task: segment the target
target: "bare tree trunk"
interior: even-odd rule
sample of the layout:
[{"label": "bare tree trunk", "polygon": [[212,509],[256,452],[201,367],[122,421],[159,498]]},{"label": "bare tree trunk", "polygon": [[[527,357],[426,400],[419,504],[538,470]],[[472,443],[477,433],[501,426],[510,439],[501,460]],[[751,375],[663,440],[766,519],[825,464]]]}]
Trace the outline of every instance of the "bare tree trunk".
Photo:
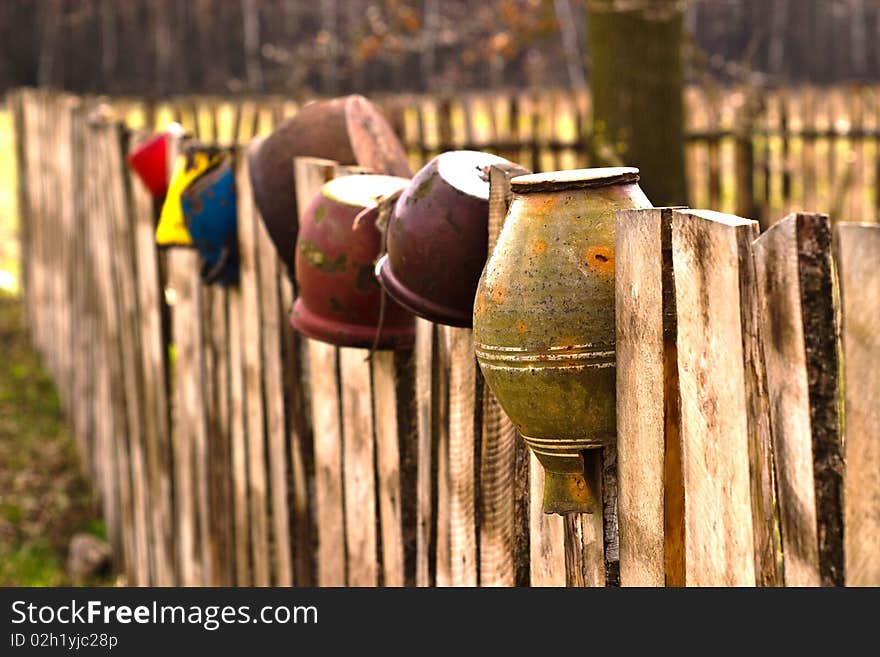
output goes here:
[{"label": "bare tree trunk", "polygon": [[259,15],[256,0],[242,0],[243,37],[244,43],[246,77],[248,89],[253,92],[263,92],[263,87],[260,47],[260,38]]},{"label": "bare tree trunk", "polygon": [[53,77],[55,58],[55,42],[60,25],[62,9],[61,0],[50,0],[43,3],[40,18],[42,28],[41,32],[40,49],[37,78],[38,86],[51,86],[54,81]]},{"label": "bare tree trunk", "polygon": [[421,82],[425,89],[430,88],[430,82],[434,75],[436,64],[436,41],[439,23],[438,4],[438,0],[424,0],[423,43],[421,54]]},{"label": "bare tree trunk", "polygon": [[328,40],[324,47],[325,53],[321,68],[321,81],[322,91],[328,95],[337,95],[337,52],[338,36],[336,26],[337,5],[336,0],[321,0],[320,6],[321,12],[321,27]]},{"label": "bare tree trunk", "polygon": [[851,0],[850,21],[851,43],[850,41],[852,72],[855,77],[863,78],[867,71],[866,29],[867,15],[865,8],[864,0]]},{"label": "bare tree trunk", "polygon": [[170,86],[172,61],[172,41],[166,8],[158,3],[148,3],[151,13],[155,53],[155,64],[156,68],[155,87],[159,95],[168,94]]},{"label": "bare tree trunk", "polygon": [[624,164],[640,167],[642,176],[641,186],[656,205],[678,205],[687,203],[684,149],[683,69],[681,52],[683,37],[682,3],[677,0],[591,0],[589,4],[589,29],[592,58],[591,80],[593,111],[594,159],[609,164]]},{"label": "bare tree trunk", "polygon": [[113,75],[117,57],[117,45],[115,19],[115,5],[114,0],[103,0],[101,8],[101,66],[104,89],[111,89],[114,84]]},{"label": "bare tree trunk", "polygon": [[577,34],[569,0],[554,0],[554,8],[560,29],[568,74],[570,87],[578,91],[586,89],[587,85],[584,70],[584,57],[578,44]]},{"label": "bare tree trunk", "polygon": [[785,53],[786,37],[788,25],[788,0],[775,0],[771,9],[772,13],[772,27],[770,33],[768,52],[768,72],[779,77],[784,74],[783,66],[785,61],[784,57]]}]

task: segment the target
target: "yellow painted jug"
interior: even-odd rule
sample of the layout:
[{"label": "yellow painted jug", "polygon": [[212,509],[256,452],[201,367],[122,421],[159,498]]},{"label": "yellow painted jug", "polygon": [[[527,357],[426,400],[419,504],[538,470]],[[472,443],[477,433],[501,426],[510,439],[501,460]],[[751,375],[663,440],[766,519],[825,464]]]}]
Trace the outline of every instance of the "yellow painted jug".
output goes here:
[{"label": "yellow painted jug", "polygon": [[184,216],[181,203],[181,195],[194,181],[221,162],[223,154],[216,150],[192,146],[184,153],[178,156],[174,166],[168,190],[161,212],[156,232],[156,241],[159,246],[192,246],[192,240]]}]

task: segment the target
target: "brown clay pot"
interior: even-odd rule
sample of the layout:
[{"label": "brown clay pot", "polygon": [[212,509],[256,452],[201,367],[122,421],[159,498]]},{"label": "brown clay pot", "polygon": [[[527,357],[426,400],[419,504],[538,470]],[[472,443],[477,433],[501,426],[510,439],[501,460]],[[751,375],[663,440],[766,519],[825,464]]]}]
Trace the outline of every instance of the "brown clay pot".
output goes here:
[{"label": "brown clay pot", "polygon": [[614,284],[614,211],[651,206],[638,184],[637,168],[604,168],[519,176],[511,181],[513,197],[502,232],[481,278],[474,306],[474,336],[476,355],[487,383],[545,469],[544,512],[549,513],[593,512],[601,502],[585,477],[583,451],[612,443],[616,440]]},{"label": "brown clay pot", "polygon": [[294,116],[281,123],[270,135],[253,141],[248,149],[248,165],[255,203],[279,255],[292,278],[294,269],[294,248],[296,240],[298,219],[293,174],[293,157],[310,156],[334,160],[342,164],[363,166],[377,173],[409,177],[411,173],[403,147],[380,111],[362,95],[351,95],[338,98],[313,102],[305,106]]},{"label": "brown clay pot", "polygon": [[383,286],[396,300],[416,314],[435,322],[466,328],[471,325],[474,294],[487,257],[488,227],[489,167],[496,164],[511,164],[508,160],[491,154],[473,151],[450,151],[435,157],[418,172],[398,200],[387,233],[387,254],[377,265],[377,273]]},{"label": "brown clay pot", "polygon": [[309,337],[341,346],[386,349],[409,348],[414,338],[414,318],[410,313],[386,296],[382,313],[382,291],[374,275],[375,262],[381,251],[382,236],[376,225],[378,199],[400,191],[409,182],[405,178],[366,174],[340,177],[326,183],[304,213],[297,241],[295,267],[299,294],[291,315],[291,322],[295,329]]}]

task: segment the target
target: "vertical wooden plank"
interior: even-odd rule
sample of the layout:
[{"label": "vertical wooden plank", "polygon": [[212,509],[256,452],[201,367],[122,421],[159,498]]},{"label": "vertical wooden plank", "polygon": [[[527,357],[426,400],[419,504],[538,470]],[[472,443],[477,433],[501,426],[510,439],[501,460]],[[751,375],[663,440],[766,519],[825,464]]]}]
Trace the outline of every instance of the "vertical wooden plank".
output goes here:
[{"label": "vertical wooden plank", "polygon": [[749,114],[749,103],[738,119],[735,128],[734,164],[735,176],[735,207],[738,214],[744,216],[754,216],[758,211],[755,196],[755,184],[754,180],[755,162],[755,150],[753,137],[754,127],[754,119]]},{"label": "vertical wooden plank", "polygon": [[449,375],[451,369],[449,347],[444,330],[439,327],[435,334],[432,394],[433,453],[435,495],[434,499],[435,573],[435,586],[452,586],[451,519],[451,488],[449,426]]},{"label": "vertical wooden plank", "polygon": [[[518,452],[522,461],[527,462],[527,449],[519,438],[515,427],[503,411],[488,386],[483,385],[483,393],[480,474],[480,586],[513,586],[518,583],[517,572],[528,569],[528,550],[517,552],[517,535],[528,545],[528,512],[517,514],[517,500],[528,497],[528,481],[517,478],[516,464]],[[493,250],[505,218],[511,198],[510,179],[516,175],[528,173],[526,169],[516,166],[495,166],[490,168],[489,233],[489,254]]]},{"label": "vertical wooden plank", "polygon": [[[482,435],[480,469],[480,586],[518,586],[517,571],[521,568],[528,569],[528,512],[517,514],[517,497],[528,496],[528,469],[524,480],[517,476],[516,461],[517,452],[526,450],[515,427],[503,411],[488,386],[483,385]],[[517,549],[518,534],[525,540],[525,552]]]},{"label": "vertical wooden plank", "polygon": [[543,513],[543,501],[544,471],[534,454],[530,454],[530,582],[533,587],[559,587],[567,585],[565,555],[564,522],[561,516]]},{"label": "vertical wooden plank", "polygon": [[203,365],[200,306],[200,287],[198,257],[194,250],[175,247],[167,252],[169,286],[174,292],[175,303],[172,308],[172,339],[175,353],[172,384],[173,406],[172,423],[175,505],[177,509],[176,529],[181,570],[181,585],[196,586],[203,583],[203,567],[199,536],[199,482],[195,479],[197,452],[197,446],[205,441],[204,401],[201,388]]},{"label": "vertical wooden plank", "polygon": [[272,558],[268,517],[268,505],[269,497],[266,453],[265,416],[263,394],[263,357],[260,320],[261,316],[259,269],[259,254],[257,248],[257,228],[248,171],[243,158],[237,160],[236,177],[238,212],[238,236],[240,252],[240,283],[242,307],[242,330],[244,365],[245,411],[247,434],[249,514],[253,560],[253,576],[255,586],[269,586],[272,582]]},{"label": "vertical wooden plank", "polygon": [[[340,401],[339,396],[338,351],[336,347],[310,339],[304,339],[307,351],[313,436],[315,479],[315,498],[318,545],[317,552],[317,585],[322,586],[344,586],[346,582],[346,544],[342,473],[343,451]],[[302,212],[324,183],[333,178],[335,162],[313,158],[295,158],[294,173],[298,209]]]},{"label": "vertical wooden plank", "polygon": [[672,237],[678,334],[678,362],[681,399],[681,428],[683,479],[685,488],[685,517],[686,583],[693,586],[718,585],[752,586],[755,582],[755,570],[749,471],[748,426],[741,317],[739,300],[740,292],[740,241],[752,242],[753,222],[736,217],[707,211],[675,211]]},{"label": "vertical wooden plank", "polygon": [[418,440],[417,457],[416,562],[416,585],[421,587],[430,586],[432,582],[431,554],[434,543],[432,529],[434,517],[432,501],[433,497],[432,485],[433,455],[432,391],[435,325],[417,316],[415,347],[417,430]]},{"label": "vertical wooden plank", "polygon": [[344,586],[346,582],[345,520],[343,508],[342,459],[342,442],[338,388],[338,356],[336,347],[313,340],[306,340],[308,352],[311,391],[311,409],[314,435],[315,467],[315,487],[318,533],[318,586]]},{"label": "vertical wooden plank", "polygon": [[454,586],[477,586],[478,576],[476,497],[477,491],[475,456],[478,447],[475,426],[476,399],[478,395],[472,330],[444,327],[450,365],[449,380],[449,431],[448,435],[449,453],[449,507],[450,583]]},{"label": "vertical wooden plank", "polygon": [[378,563],[376,527],[376,505],[373,421],[370,394],[370,364],[367,359],[369,352],[363,349],[339,348],[339,359],[342,413],[343,473],[343,485],[346,551],[347,555],[347,585],[352,586],[376,586],[378,582]]},{"label": "vertical wooden plank", "polygon": [[[315,533],[314,510],[314,498],[310,493],[314,488],[314,454],[311,421],[307,407],[303,352],[303,341],[286,320],[282,326],[283,352],[283,367],[285,406],[290,454],[291,484],[290,506],[292,527],[294,580],[296,586],[313,586],[315,581],[315,560],[314,547],[317,543]],[[282,299],[282,306],[286,315],[293,306],[293,286],[286,272],[279,266],[279,283]]]},{"label": "vertical wooden plank", "polygon": [[135,260],[137,282],[138,312],[140,327],[140,365],[143,376],[143,414],[148,484],[147,491],[149,502],[152,539],[154,584],[161,586],[171,586],[175,581],[173,566],[170,460],[170,438],[166,367],[167,346],[162,327],[162,298],[155,237],[153,201],[147,189],[129,172],[129,184],[131,191],[131,211],[134,224]]},{"label": "vertical wooden plank", "polygon": [[210,516],[208,520],[211,549],[210,553],[212,578],[211,583],[220,586],[232,586],[235,581],[234,552],[234,508],[231,488],[233,476],[231,463],[230,380],[227,288],[216,286],[211,289],[212,302],[206,325],[213,365],[213,411],[209,417],[208,463]]},{"label": "vertical wooden plank", "polygon": [[[74,211],[73,220],[76,227],[71,237],[71,268],[70,295],[74,305],[74,321],[76,325],[72,333],[70,346],[74,358],[71,384],[73,388],[74,402],[72,426],[77,439],[82,461],[84,474],[91,477],[96,484],[95,476],[92,421],[89,401],[92,397],[90,386],[94,373],[90,360],[94,342],[91,335],[91,320],[88,299],[94,285],[90,278],[86,256],[87,244],[86,232],[88,223],[85,217],[86,183],[83,176],[84,168],[84,144],[85,118],[84,109],[81,105],[74,112],[71,135],[72,145],[72,176],[73,193],[70,201]],[[29,221],[19,204],[20,223]],[[23,260],[28,257],[23,243],[21,256]],[[21,271],[23,276],[27,263],[22,262]],[[24,171],[21,165],[17,171]],[[22,224],[20,231],[26,230]]]},{"label": "vertical wooden plank", "polygon": [[606,445],[601,450],[601,465],[602,513],[601,526],[603,545],[603,550],[601,556],[604,560],[604,585],[611,587],[620,587],[619,540],[618,501],[617,451],[616,444]]},{"label": "vertical wooden plank", "polygon": [[665,380],[667,350],[663,324],[674,318],[674,308],[665,308],[675,299],[663,286],[673,280],[664,274],[662,235],[665,225],[671,225],[672,209],[621,210],[616,216],[615,271],[616,344],[617,354],[617,410],[620,555],[620,577],[622,586],[664,586],[666,582],[665,502],[667,437],[665,417],[668,397],[674,397],[671,403],[678,404],[678,390],[656,384]]},{"label": "vertical wooden plank", "polygon": [[[96,225],[98,210],[97,176],[85,176],[83,180],[83,204],[81,218],[83,222],[83,262],[87,281],[93,284],[87,288],[84,301],[88,310],[87,319],[84,327],[87,340],[84,344],[88,351],[87,363],[93,369],[92,376],[85,378],[86,403],[90,420],[89,428],[93,434],[91,444],[93,448],[93,470],[99,494],[108,536],[116,556],[121,558],[119,538],[119,497],[112,488],[114,455],[109,437],[108,420],[110,416],[109,385],[106,381],[108,374],[105,364],[105,344],[102,302],[103,290],[99,276],[99,259],[95,257],[96,240],[100,234]],[[95,166],[95,132],[84,116],[82,127],[82,166],[84,170]],[[36,282],[32,286],[32,303],[36,303]],[[38,259],[35,243],[32,247],[32,261]],[[36,209],[36,198],[31,200],[32,208]],[[35,220],[31,230],[37,227]],[[29,276],[36,276],[34,271]]]},{"label": "vertical wooden plank", "polygon": [[143,429],[144,423],[142,404],[143,394],[141,363],[138,357],[140,348],[139,317],[135,279],[133,241],[131,227],[131,216],[122,157],[123,146],[120,124],[103,126],[101,156],[103,167],[103,181],[108,197],[107,201],[110,239],[108,246],[111,250],[119,317],[121,370],[127,422],[127,446],[129,458],[133,513],[132,524],[136,549],[135,562],[137,579],[133,585],[150,585],[150,542],[148,537],[147,484]]},{"label": "vertical wooden plank", "polygon": [[214,445],[217,433],[217,392],[216,365],[212,322],[214,310],[216,286],[206,285],[200,280],[200,320],[202,327],[202,339],[201,343],[203,366],[201,383],[205,424],[205,443],[195,447],[195,472],[198,494],[200,550],[203,566],[203,586],[215,586],[220,576],[217,560],[219,531],[216,531],[214,514],[221,511],[212,504],[215,497],[213,487]]},{"label": "vertical wooden plank", "polygon": [[741,239],[739,245],[740,312],[742,332],[746,403],[746,410],[754,553],[756,584],[760,586],[775,586],[781,584],[781,575],[779,571],[780,549],[777,537],[777,523],[774,508],[775,489],[768,392],[759,314],[758,287],[751,242],[759,235],[759,227],[752,223],[750,239]]},{"label": "vertical wooden plank", "polygon": [[401,452],[399,445],[397,378],[395,371],[395,356],[393,351],[375,351],[372,356],[372,384],[374,411],[378,496],[381,532],[383,585],[388,586],[404,586],[406,582],[401,487]]},{"label": "vertical wooden plank", "polygon": [[[566,586],[573,587],[602,587],[606,585],[603,525],[603,516],[598,512],[591,514],[571,514],[564,517],[564,543]],[[602,449],[593,449],[584,453],[584,464],[585,476],[591,489],[602,493]]]},{"label": "vertical wooden plank", "polygon": [[275,584],[279,586],[291,586],[293,582],[293,570],[291,552],[290,517],[288,502],[288,459],[282,371],[282,324],[285,320],[282,315],[279,282],[280,264],[264,224],[256,219],[256,211],[252,202],[248,203],[256,230],[261,300],[261,312],[262,350],[269,474],[270,484],[275,574]]},{"label": "vertical wooden plank", "polygon": [[531,530],[530,526],[531,510],[531,452],[520,438],[517,430],[514,438],[516,445],[514,455],[514,477],[516,484],[514,488],[514,560],[515,582],[516,586],[524,587],[530,585],[531,575]]},{"label": "vertical wooden plank", "polygon": [[784,562],[785,586],[843,585],[843,463],[838,412],[838,365],[830,247],[831,233],[827,215],[792,214],[772,226],[754,244],[768,389],[778,487],[778,503]]},{"label": "vertical wooden plank", "polygon": [[92,127],[90,138],[90,163],[93,171],[99,172],[95,177],[100,182],[93,187],[94,201],[94,213],[92,223],[91,257],[95,260],[96,276],[99,286],[99,328],[102,344],[100,358],[102,374],[99,390],[100,395],[96,403],[96,412],[102,414],[103,432],[102,447],[105,451],[107,484],[105,491],[105,500],[112,498],[111,503],[116,520],[111,530],[117,553],[122,553],[128,582],[137,582],[137,573],[135,564],[136,546],[134,542],[131,478],[128,454],[126,416],[120,336],[118,299],[116,295],[111,248],[112,240],[110,230],[112,222],[106,187],[102,184],[106,169],[102,149],[102,131],[106,129],[106,123],[98,119]]},{"label": "vertical wooden plank", "polygon": [[[73,427],[75,408],[74,401],[76,392],[73,385],[75,351],[73,345],[76,327],[72,269],[75,228],[75,209],[74,198],[76,191],[74,186],[73,123],[75,110],[80,101],[72,96],[62,95],[58,100],[58,116],[56,126],[56,158],[59,163],[58,197],[66,200],[60,204],[59,211],[60,230],[58,236],[61,260],[59,270],[59,303],[61,314],[61,335],[57,338],[61,354],[59,378],[59,386],[63,394],[64,413],[70,426]],[[77,447],[83,447],[80,440]]]},{"label": "vertical wooden plank", "polygon": [[880,257],[880,225],[840,223],[836,226],[837,249],[837,263],[840,279],[842,314],[842,338],[844,359],[845,421],[844,440],[846,447],[845,505],[845,573],[847,586],[880,586],[880,407],[877,402],[880,397],[880,333],[876,330],[877,310],[880,306],[880,272],[877,267]]},{"label": "vertical wooden plank", "polygon": [[244,308],[240,289],[236,286],[228,291],[229,335],[230,435],[232,478],[233,522],[235,548],[235,583],[240,586],[250,586],[253,580],[250,551],[250,528],[249,521],[247,445],[247,428],[246,424],[243,341],[243,318]]}]

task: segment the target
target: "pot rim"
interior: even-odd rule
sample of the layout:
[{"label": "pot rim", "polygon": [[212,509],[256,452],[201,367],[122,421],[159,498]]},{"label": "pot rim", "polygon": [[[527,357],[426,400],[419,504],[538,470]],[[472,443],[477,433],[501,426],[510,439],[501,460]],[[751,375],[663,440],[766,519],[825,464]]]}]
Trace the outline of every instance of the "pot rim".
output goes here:
[{"label": "pot rim", "polygon": [[443,305],[425,298],[411,291],[394,275],[388,254],[384,254],[376,264],[375,273],[382,286],[396,302],[414,314],[433,322],[456,327],[467,328],[473,327],[473,313],[471,308],[466,314],[452,307]]},{"label": "pot rim", "polygon": [[558,191],[569,189],[595,188],[621,184],[635,183],[640,180],[639,169],[635,167],[602,167],[528,174],[511,178],[511,189],[513,193],[523,194],[539,192]]}]

